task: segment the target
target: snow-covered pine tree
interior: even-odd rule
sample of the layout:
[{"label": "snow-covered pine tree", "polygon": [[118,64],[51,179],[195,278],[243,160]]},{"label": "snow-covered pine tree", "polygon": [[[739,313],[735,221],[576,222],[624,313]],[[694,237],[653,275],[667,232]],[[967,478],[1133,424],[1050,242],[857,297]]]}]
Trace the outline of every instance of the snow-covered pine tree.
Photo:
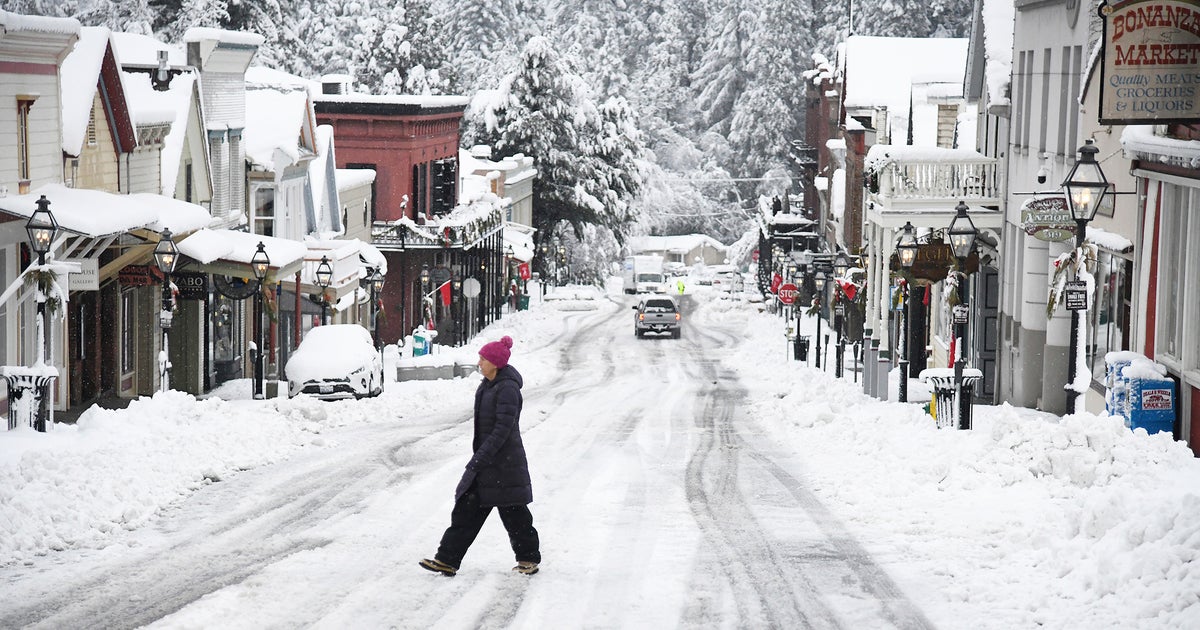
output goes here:
[{"label": "snow-covered pine tree", "polygon": [[230,18],[228,10],[229,0],[183,0],[175,15],[174,20],[165,26],[165,40],[178,43],[189,28],[198,27],[226,28]]},{"label": "snow-covered pine tree", "polygon": [[926,37],[932,35],[934,29],[931,19],[930,0],[862,0],[855,8],[855,34],[888,37]]},{"label": "snow-covered pine tree", "polygon": [[535,208],[534,222],[541,234],[550,235],[561,222],[569,223],[579,235],[584,224],[599,224],[620,233],[628,219],[627,206],[613,202],[624,197],[633,185],[626,173],[617,172],[631,161],[638,151],[614,142],[601,130],[608,128],[618,133],[629,128],[627,115],[610,109],[606,117],[594,103],[582,78],[573,71],[573,65],[546,37],[534,37],[524,46],[519,67],[504,78],[484,116],[488,123],[487,136],[481,139],[490,142],[499,155],[527,154],[537,158],[539,175],[534,184]]},{"label": "snow-covered pine tree", "polygon": [[700,65],[693,74],[692,80],[701,117],[697,122],[699,129],[715,131],[724,135],[729,131],[734,104],[746,86],[746,54],[753,29],[754,15],[742,7],[746,0],[729,0],[712,19],[702,45],[704,51]]},{"label": "snow-covered pine tree", "polygon": [[813,42],[810,38],[812,19],[812,8],[808,1],[788,0],[766,0],[761,4],[754,22],[755,27],[748,47],[746,60],[747,86],[734,103],[728,137],[734,149],[735,173],[747,177],[763,177],[770,169],[786,170],[788,141],[804,137],[804,122],[806,83],[804,76]]}]

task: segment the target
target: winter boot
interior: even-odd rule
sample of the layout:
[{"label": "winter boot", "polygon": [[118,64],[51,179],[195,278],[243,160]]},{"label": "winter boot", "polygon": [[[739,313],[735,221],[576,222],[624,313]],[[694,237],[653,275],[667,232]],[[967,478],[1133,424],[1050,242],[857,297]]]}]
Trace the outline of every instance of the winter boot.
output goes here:
[{"label": "winter boot", "polygon": [[444,563],[436,559],[424,559],[419,562],[421,567],[433,572],[444,574],[443,575],[452,577],[456,575],[457,567]]},{"label": "winter boot", "polygon": [[517,565],[512,570],[521,574],[530,575],[538,573],[539,569],[537,563],[526,561],[518,561]]}]

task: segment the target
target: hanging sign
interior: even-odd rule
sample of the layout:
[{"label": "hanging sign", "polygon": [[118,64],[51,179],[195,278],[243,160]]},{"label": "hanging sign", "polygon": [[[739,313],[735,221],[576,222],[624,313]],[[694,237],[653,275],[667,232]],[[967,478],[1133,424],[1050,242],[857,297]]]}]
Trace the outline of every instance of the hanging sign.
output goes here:
[{"label": "hanging sign", "polygon": [[966,305],[960,304],[954,306],[952,314],[954,324],[966,324],[969,320],[969,307]]},{"label": "hanging sign", "polygon": [[[946,243],[927,243],[918,245],[917,251],[913,265],[908,271],[915,285],[922,286],[942,281],[947,277],[949,269],[957,265],[957,260],[950,245]],[[973,251],[965,261],[966,273],[976,273],[979,268],[979,256],[977,251]],[[891,269],[898,270],[902,269],[897,255],[893,253],[890,265]]]},{"label": "hanging sign", "polygon": [[525,280],[529,280],[531,277],[531,272],[529,263],[520,263],[518,266],[518,272],[520,279]]},{"label": "hanging sign", "polygon": [[1083,311],[1087,310],[1087,284],[1082,281],[1070,281],[1065,284],[1064,299],[1066,309],[1072,311]]},{"label": "hanging sign", "polygon": [[118,280],[120,285],[126,287],[133,287],[152,286],[161,282],[162,276],[156,267],[152,267],[147,265],[131,265],[121,269],[118,273]]},{"label": "hanging sign", "polygon": [[1028,200],[1022,205],[1021,214],[1022,227],[1025,233],[1039,240],[1050,242],[1060,242],[1073,238],[1076,230],[1076,226],[1066,202],[1065,197],[1055,196]]},{"label": "hanging sign", "polygon": [[772,293],[777,293],[779,288],[782,283],[782,276],[776,272],[772,277],[769,287],[769,291]]},{"label": "hanging sign", "polygon": [[99,291],[98,259],[92,258],[66,258],[65,262],[79,263],[80,271],[68,274],[68,291],[74,291],[86,290],[89,291]]},{"label": "hanging sign", "polygon": [[253,296],[258,289],[258,282],[249,280],[243,278],[220,275],[213,275],[214,288],[223,295],[231,299],[242,300]]},{"label": "hanging sign", "polygon": [[185,300],[206,300],[208,296],[208,275],[203,273],[187,272],[178,272],[171,275],[172,281],[178,289],[178,298]]},{"label": "hanging sign", "polygon": [[1107,0],[1100,5],[1100,13],[1104,25],[1099,122],[1103,125],[1116,124],[1145,124],[1190,123],[1200,121],[1200,0]]}]

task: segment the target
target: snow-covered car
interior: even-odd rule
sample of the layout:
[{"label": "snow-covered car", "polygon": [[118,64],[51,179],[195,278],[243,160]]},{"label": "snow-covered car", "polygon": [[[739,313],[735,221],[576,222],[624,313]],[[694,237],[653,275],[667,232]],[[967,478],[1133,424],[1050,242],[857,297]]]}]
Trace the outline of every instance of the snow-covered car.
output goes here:
[{"label": "snow-covered car", "polygon": [[324,400],[377,396],[383,391],[384,381],[382,356],[374,347],[371,336],[364,327],[353,324],[317,326],[308,332],[285,366],[288,383],[289,397],[305,394]]}]

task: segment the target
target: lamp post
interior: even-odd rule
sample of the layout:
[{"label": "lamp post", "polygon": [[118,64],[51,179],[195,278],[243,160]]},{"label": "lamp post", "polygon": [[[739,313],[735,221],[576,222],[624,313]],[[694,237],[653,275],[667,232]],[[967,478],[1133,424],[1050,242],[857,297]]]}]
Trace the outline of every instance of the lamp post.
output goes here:
[{"label": "lamp post", "polygon": [[430,288],[431,277],[429,268],[427,263],[423,263],[419,276],[421,287],[421,312],[422,324],[427,323],[425,313],[425,308],[426,302]]},{"label": "lamp post", "polygon": [[[903,303],[903,323],[901,335],[899,369],[900,367],[898,396],[899,402],[907,402],[908,394],[909,364],[909,345],[911,332],[910,288],[906,280],[902,295]],[[899,261],[903,269],[908,270],[914,265],[917,254],[918,246],[914,227],[907,221],[897,243],[897,253]]]},{"label": "lamp post", "polygon": [[379,322],[379,314],[381,309],[379,306],[379,297],[382,293],[385,281],[384,277],[380,272],[379,268],[374,268],[370,276],[369,281],[371,294],[372,312],[372,332],[374,344],[378,350],[380,347]]},{"label": "lamp post", "polygon": [[849,257],[843,252],[839,252],[833,262],[833,266],[835,281],[835,324],[837,339],[837,353],[835,361],[835,377],[842,378],[844,371],[844,362],[845,340],[844,336],[845,320],[845,304],[843,299],[843,290],[841,284],[848,272],[850,265]]},{"label": "lamp post", "polygon": [[948,233],[954,255],[957,259],[960,276],[957,287],[959,304],[955,308],[952,315],[956,332],[956,359],[954,364],[955,394],[958,405],[958,429],[971,429],[972,425],[970,396],[965,396],[963,390],[963,373],[965,366],[968,306],[966,296],[966,269],[967,259],[973,250],[978,231],[968,215],[968,206],[961,200],[956,207],[956,215],[949,226]]},{"label": "lamp post", "polygon": [[464,329],[466,322],[463,316],[464,298],[462,291],[462,284],[463,284],[461,271],[455,269],[452,275],[452,285],[455,302],[452,306],[457,338],[457,345],[461,345],[465,340],[465,333]]},{"label": "lamp post", "polygon": [[814,277],[814,284],[816,292],[817,306],[817,322],[815,354],[815,368],[821,368],[822,347],[821,342],[821,331],[822,311],[824,303],[826,280],[826,275],[823,270],[818,269]]},{"label": "lamp post", "polygon": [[264,243],[260,241],[256,251],[251,260],[252,269],[258,285],[255,294],[255,320],[257,333],[256,338],[257,351],[254,359],[255,371],[253,399],[263,399],[264,361],[264,328],[262,320],[263,314],[263,284],[269,270],[270,260],[266,252]]},{"label": "lamp post", "polygon": [[315,271],[316,284],[321,290],[321,301],[322,311],[321,324],[326,326],[329,322],[328,315],[329,302],[326,291],[331,286],[333,273],[332,268],[328,260],[327,256],[323,256]]},{"label": "lamp post", "polygon": [[[1080,280],[1085,254],[1081,251],[1085,243],[1087,225],[1094,217],[1104,197],[1108,192],[1108,182],[1096,158],[1098,150],[1089,138],[1078,151],[1079,158],[1062,185],[1066,192],[1066,198],[1071,214],[1077,225],[1075,243],[1076,251],[1076,281]],[[1080,401],[1080,392],[1075,383],[1079,374],[1080,348],[1080,327],[1081,311],[1072,309],[1069,354],[1069,377],[1067,385],[1067,413],[1078,413],[1083,411]]]},{"label": "lamp post", "polygon": [[[39,267],[45,266],[45,258],[51,247],[59,227],[49,208],[50,202],[43,194],[36,203],[37,208],[25,225],[32,249],[38,254]],[[37,349],[38,357],[36,365],[40,366],[45,365],[48,359],[52,365],[52,359],[48,350],[49,340],[45,309],[46,294],[43,287],[39,285],[36,299],[37,325]],[[47,379],[43,381],[39,379],[38,386],[39,392],[37,413],[34,422],[34,430],[45,433],[50,409],[51,380]]]},{"label": "lamp post", "polygon": [[154,250],[153,254],[158,270],[163,274],[160,321],[162,345],[159,363],[160,381],[160,391],[169,391],[170,371],[171,366],[169,357],[168,334],[172,324],[172,303],[170,287],[170,276],[173,272],[177,262],[178,252],[169,229],[164,229],[160,239]]}]

